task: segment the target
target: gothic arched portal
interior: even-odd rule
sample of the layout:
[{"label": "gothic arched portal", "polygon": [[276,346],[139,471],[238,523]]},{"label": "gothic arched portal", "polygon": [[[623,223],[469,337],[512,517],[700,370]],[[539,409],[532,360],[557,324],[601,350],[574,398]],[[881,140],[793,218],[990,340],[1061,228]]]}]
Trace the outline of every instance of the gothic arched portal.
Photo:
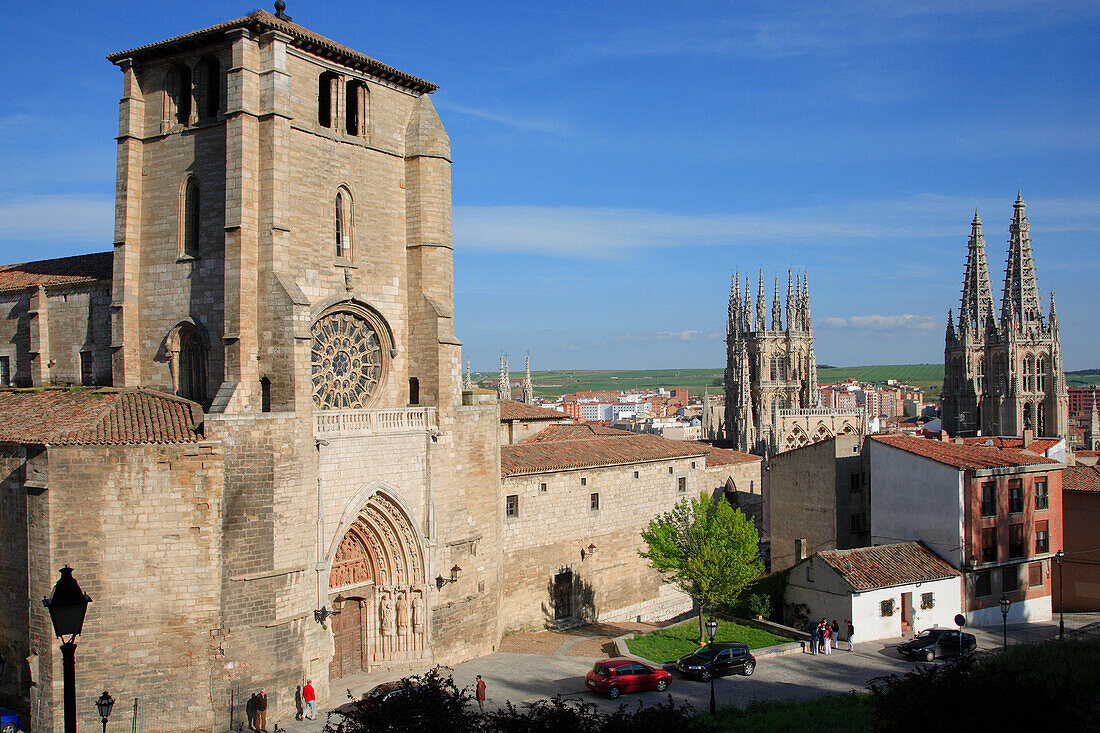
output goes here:
[{"label": "gothic arched portal", "polygon": [[427,609],[428,593],[423,547],[412,523],[398,502],[381,492],[375,492],[360,510],[342,537],[331,562],[329,585],[330,603],[339,596],[344,600],[341,612],[333,618],[334,654],[330,664],[330,680],[369,669],[376,664],[428,657]]}]

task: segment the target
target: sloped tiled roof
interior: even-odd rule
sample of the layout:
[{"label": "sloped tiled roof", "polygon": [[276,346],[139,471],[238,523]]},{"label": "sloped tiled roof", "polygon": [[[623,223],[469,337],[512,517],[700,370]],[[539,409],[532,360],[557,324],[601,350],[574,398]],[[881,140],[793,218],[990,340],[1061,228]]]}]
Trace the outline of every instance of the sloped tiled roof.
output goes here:
[{"label": "sloped tiled roof", "polygon": [[0,390],[0,442],[40,445],[104,445],[193,443],[202,439],[198,429],[202,413],[197,405],[177,397],[144,390],[103,389]]},{"label": "sloped tiled roof", "polygon": [[706,452],[706,464],[708,467],[721,465],[730,465],[756,461],[762,461],[762,457],[748,453],[733,450],[718,448],[706,443],[691,441]]},{"label": "sloped tiled roof", "polygon": [[1025,450],[1041,455],[1058,444],[1061,439],[1051,438],[1034,438],[1028,447],[1024,449],[1024,442],[1022,437],[983,436],[962,438],[967,445],[979,445],[1006,449]]},{"label": "sloped tiled roof", "polygon": [[522,420],[560,420],[570,418],[564,413],[513,400],[507,400],[500,403],[501,421]]},{"label": "sloped tiled roof", "polygon": [[1063,491],[1079,491],[1100,492],[1100,467],[1093,465],[1074,465],[1066,468],[1063,472]]},{"label": "sloped tiled roof", "polygon": [[1057,461],[1038,455],[1020,450],[1004,449],[982,445],[963,444],[919,437],[895,434],[869,436],[869,439],[948,465],[961,469],[978,469],[1048,464],[1054,467],[1061,465]]},{"label": "sloped tiled roof", "polygon": [[279,30],[290,36],[292,45],[322,56],[371,73],[381,78],[391,80],[417,92],[431,92],[437,89],[436,85],[403,72],[335,42],[286,19],[280,18],[264,10],[258,10],[250,15],[191,32],[162,41],[121,52],[112,53],[106,58],[113,63],[128,58],[140,58],[194,47],[228,31],[243,28],[249,29],[258,35],[269,30]]},{"label": "sloped tiled roof", "polygon": [[0,292],[26,289],[39,286],[49,286],[72,285],[102,281],[108,281],[112,278],[113,252],[104,252],[91,254],[0,266]]},{"label": "sloped tiled roof", "polygon": [[530,440],[501,447],[501,470],[503,476],[592,467],[611,466],[705,455],[695,442],[669,440],[658,436],[628,433],[618,436],[603,435],[586,439]]},{"label": "sloped tiled roof", "polygon": [[523,442],[527,443],[553,441],[590,439],[596,437],[618,438],[635,436],[640,434],[621,430],[594,423],[581,423],[579,424],[572,424],[550,425]]},{"label": "sloped tiled roof", "polygon": [[919,541],[843,550],[822,551],[816,554],[835,570],[855,591],[860,592],[899,585],[958,577],[960,573]]}]

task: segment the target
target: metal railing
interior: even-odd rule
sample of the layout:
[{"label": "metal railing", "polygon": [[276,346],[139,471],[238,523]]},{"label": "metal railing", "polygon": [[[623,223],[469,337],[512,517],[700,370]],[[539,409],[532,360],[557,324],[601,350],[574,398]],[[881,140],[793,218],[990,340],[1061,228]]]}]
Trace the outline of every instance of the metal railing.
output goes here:
[{"label": "metal railing", "polygon": [[438,428],[436,411],[435,407],[410,407],[391,409],[321,410],[314,412],[314,435],[318,437],[340,437],[421,432],[427,432]]}]

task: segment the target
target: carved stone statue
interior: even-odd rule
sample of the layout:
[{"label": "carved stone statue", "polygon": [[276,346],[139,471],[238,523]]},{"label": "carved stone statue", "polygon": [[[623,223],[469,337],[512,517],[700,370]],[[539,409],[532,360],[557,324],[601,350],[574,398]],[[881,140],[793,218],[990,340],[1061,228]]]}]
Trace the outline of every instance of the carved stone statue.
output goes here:
[{"label": "carved stone statue", "polygon": [[423,633],[425,622],[425,602],[422,593],[418,593],[413,596],[412,607],[412,622],[413,628],[416,633]]},{"label": "carved stone statue", "polygon": [[381,623],[383,634],[387,636],[391,636],[395,633],[394,620],[394,603],[391,595],[385,592],[380,607]]},{"label": "carved stone statue", "polygon": [[404,630],[409,624],[409,606],[404,591],[398,595],[396,606],[396,610],[397,626],[400,632],[404,634]]}]

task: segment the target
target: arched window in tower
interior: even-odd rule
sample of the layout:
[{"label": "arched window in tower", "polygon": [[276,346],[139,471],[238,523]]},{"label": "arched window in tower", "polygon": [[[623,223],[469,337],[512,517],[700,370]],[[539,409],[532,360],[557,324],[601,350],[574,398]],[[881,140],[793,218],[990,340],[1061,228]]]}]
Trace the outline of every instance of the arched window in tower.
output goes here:
[{"label": "arched window in tower", "polygon": [[221,110],[221,67],[217,59],[210,57],[206,57],[199,62],[198,70],[202,93],[200,105],[200,114],[207,119],[216,118]]},{"label": "arched window in tower", "polygon": [[1042,401],[1036,404],[1036,421],[1037,435],[1042,436],[1046,435],[1045,405]]},{"label": "arched window in tower", "polygon": [[1047,376],[1048,366],[1045,357],[1041,356],[1037,359],[1036,370],[1037,391],[1045,393],[1047,388]]},{"label": "arched window in tower", "polygon": [[345,130],[348,135],[357,136],[365,134],[369,128],[369,93],[366,86],[359,80],[349,80],[345,88]]},{"label": "arched window in tower", "polygon": [[182,125],[189,125],[192,108],[192,76],[190,68],[181,64],[174,66],[169,70],[166,83],[168,109],[166,110],[165,119],[171,119]]},{"label": "arched window in tower", "polygon": [[1026,403],[1023,408],[1023,429],[1027,430],[1034,429],[1033,409],[1031,403]]},{"label": "arched window in tower", "polygon": [[980,358],[978,362],[978,367],[976,379],[976,391],[978,395],[984,394],[985,386],[987,382],[987,368],[985,358]]},{"label": "arched window in tower", "polygon": [[181,329],[179,336],[179,369],[177,393],[186,399],[201,403],[205,402],[206,396],[206,352],[200,333],[193,327]]},{"label": "arched window in tower", "polygon": [[338,76],[332,72],[325,72],[320,75],[318,85],[318,122],[322,127],[329,128],[333,127],[333,120],[338,94]]},{"label": "arched window in tower", "polygon": [[337,258],[350,260],[352,253],[353,229],[353,203],[350,193],[346,188],[341,186],[337,191],[334,210],[335,252]]},{"label": "arched window in tower", "polygon": [[1024,376],[1024,390],[1027,392],[1032,392],[1035,388],[1035,362],[1034,357],[1030,356],[1025,357],[1023,366]]},{"label": "arched window in tower", "polygon": [[198,258],[200,251],[201,203],[200,189],[197,182],[193,176],[188,176],[181,191],[179,215],[179,257],[184,258]]}]

